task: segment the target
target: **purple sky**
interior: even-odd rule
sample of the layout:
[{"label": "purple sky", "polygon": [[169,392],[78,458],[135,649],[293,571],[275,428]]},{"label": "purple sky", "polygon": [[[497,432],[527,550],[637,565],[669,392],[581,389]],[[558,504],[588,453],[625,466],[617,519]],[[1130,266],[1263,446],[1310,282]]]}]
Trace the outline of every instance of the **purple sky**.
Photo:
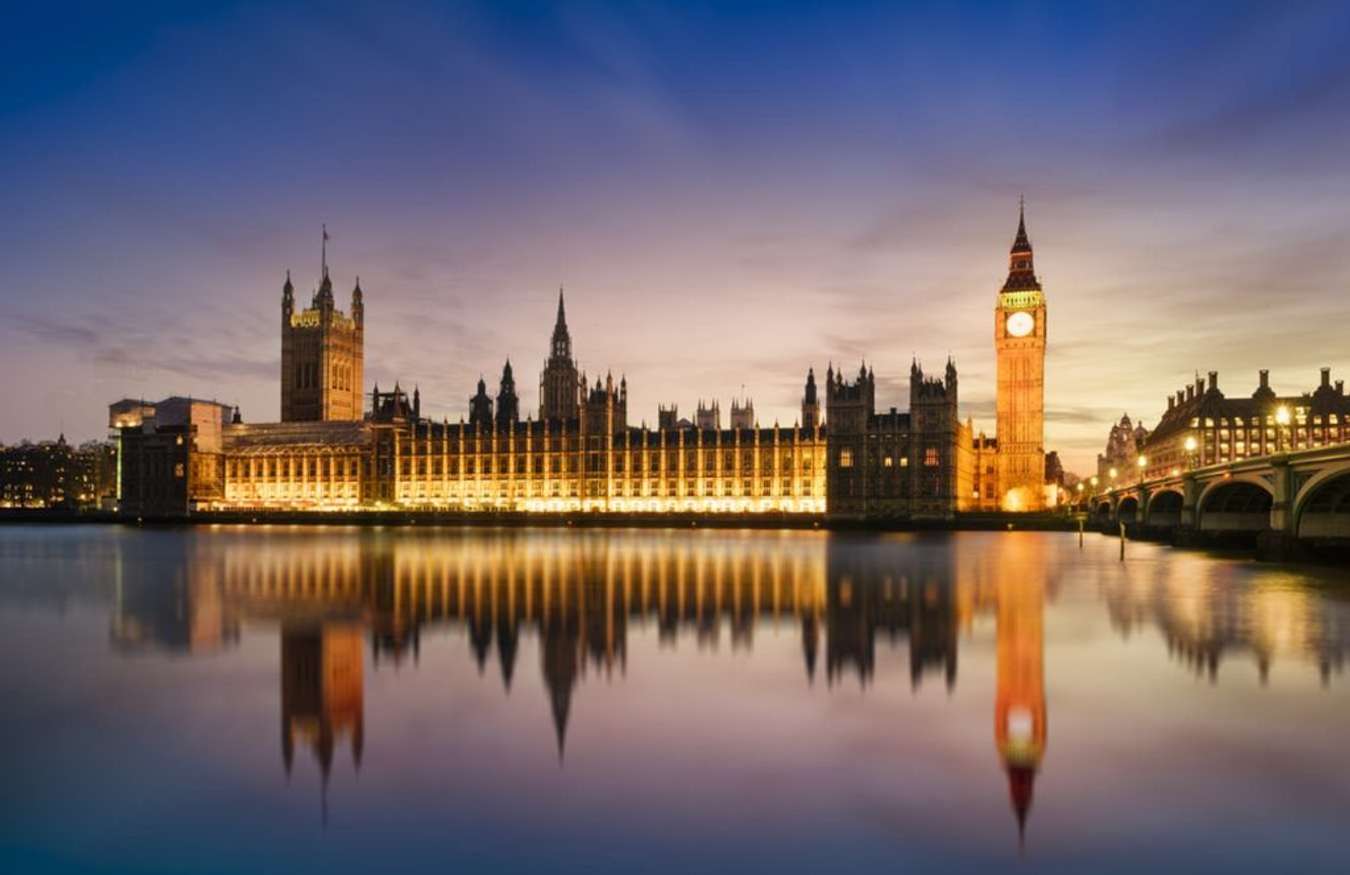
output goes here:
[{"label": "purple sky", "polygon": [[763,423],[794,421],[807,365],[874,363],[879,405],[904,407],[910,355],[938,369],[951,351],[960,366],[963,411],[992,431],[992,313],[1022,192],[1050,309],[1047,443],[1084,471],[1122,410],[1154,423],[1168,394],[1198,371],[1219,370],[1222,389],[1248,394],[1265,366],[1278,392],[1312,389],[1320,365],[1350,371],[1350,10],[1345,5],[1270,7],[1129,4],[1063,12],[1041,4],[963,9],[844,4],[740,4],[733,12],[700,4],[359,6],[321,12],[282,4],[224,4],[60,12],[60,19],[19,19],[2,38],[9,62],[0,96],[0,367],[0,439],[101,436],[110,400],[187,393],[239,403],[249,421],[277,418],[280,285],[289,266],[303,298],[318,275],[320,222],[331,230],[330,265],[344,305],[357,273],[367,298],[367,383],[421,385],[424,412],[459,418],[480,372],[494,385],[506,355],[513,359],[525,409],[533,411],[560,281],[566,284],[575,350],[588,372],[628,373],[631,420],[655,422],[657,404],[750,394]]}]

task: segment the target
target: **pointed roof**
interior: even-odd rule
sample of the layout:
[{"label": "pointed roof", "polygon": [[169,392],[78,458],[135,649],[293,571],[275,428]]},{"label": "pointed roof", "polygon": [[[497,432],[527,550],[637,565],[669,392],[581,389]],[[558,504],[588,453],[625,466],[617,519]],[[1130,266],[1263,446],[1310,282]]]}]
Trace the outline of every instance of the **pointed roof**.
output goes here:
[{"label": "pointed roof", "polygon": [[1010,250],[1009,273],[1002,290],[1006,292],[1017,291],[1041,291],[1041,285],[1035,273],[1033,250],[1026,230],[1024,201],[1019,201],[1019,222],[1015,238]]},{"label": "pointed roof", "polygon": [[1019,198],[1019,223],[1014,242],[1011,248],[1010,252],[1015,253],[1024,252],[1028,253],[1032,252],[1032,247],[1026,230],[1025,221],[1025,207],[1024,198]]},{"label": "pointed roof", "polygon": [[566,329],[564,290],[560,283],[559,291],[558,304],[555,328],[559,328]]}]

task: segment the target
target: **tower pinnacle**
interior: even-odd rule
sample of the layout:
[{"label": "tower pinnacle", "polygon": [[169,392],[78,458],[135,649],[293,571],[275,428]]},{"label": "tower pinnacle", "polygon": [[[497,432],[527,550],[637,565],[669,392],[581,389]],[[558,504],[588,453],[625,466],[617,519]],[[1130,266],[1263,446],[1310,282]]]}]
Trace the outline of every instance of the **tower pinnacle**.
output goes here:
[{"label": "tower pinnacle", "polygon": [[1019,221],[1015,238],[1010,250],[1009,265],[1009,274],[1002,291],[1039,291],[1041,286],[1035,274],[1033,251],[1026,228],[1024,199],[1019,198]]}]

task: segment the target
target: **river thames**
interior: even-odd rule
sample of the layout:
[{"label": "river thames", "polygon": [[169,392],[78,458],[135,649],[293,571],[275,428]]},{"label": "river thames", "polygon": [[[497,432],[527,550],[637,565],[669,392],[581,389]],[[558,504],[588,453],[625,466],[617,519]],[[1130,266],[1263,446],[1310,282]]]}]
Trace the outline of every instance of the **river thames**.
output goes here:
[{"label": "river thames", "polygon": [[1122,563],[1115,540],[1055,533],[979,533],[870,536],[766,531],[40,527],[0,527],[0,728],[6,789],[0,855],[11,872],[588,871],[1344,871],[1350,792],[1350,682],[1343,667],[1350,642],[1350,580],[1341,569],[1292,568],[1132,542]]}]

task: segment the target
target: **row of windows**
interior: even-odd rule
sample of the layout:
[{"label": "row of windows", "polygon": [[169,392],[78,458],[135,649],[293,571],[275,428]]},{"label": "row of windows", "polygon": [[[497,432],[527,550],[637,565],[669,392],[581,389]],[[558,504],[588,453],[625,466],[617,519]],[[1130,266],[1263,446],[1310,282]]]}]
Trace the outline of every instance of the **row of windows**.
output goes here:
[{"label": "row of windows", "polygon": [[[1307,409],[1303,408],[1296,408],[1292,413],[1292,421],[1301,427],[1310,423],[1314,425],[1339,425],[1339,418],[1337,414],[1329,414],[1324,417],[1320,414],[1309,416]],[[1278,424],[1274,414],[1264,416],[1250,417],[1246,420],[1242,417],[1218,417],[1217,423],[1220,427],[1249,425],[1258,426],[1264,424],[1273,428]],[[1216,426],[1216,418],[1207,417],[1203,420],[1205,428],[1212,428]],[[1197,417],[1192,417],[1190,424],[1192,428],[1200,428],[1201,420]]]},{"label": "row of windows", "polygon": [[[547,460],[541,456],[534,457],[530,466],[524,457],[499,457],[486,456],[479,458],[434,457],[400,461],[399,472],[402,477],[489,474],[526,474],[531,467],[534,474],[544,474],[546,466],[552,474],[577,473],[577,459],[573,456],[553,456]],[[227,460],[226,473],[230,479],[282,479],[355,478],[372,472],[372,466],[355,457],[322,459],[310,458],[267,458],[251,460]],[[589,456],[588,472],[605,473],[604,456]],[[614,474],[620,476],[625,473],[623,461],[615,460]],[[769,475],[775,474],[774,466],[763,466],[755,473]],[[696,477],[701,473],[691,468],[684,471],[688,477]],[[640,477],[644,473],[639,465],[630,474]],[[805,462],[801,471],[808,476],[813,472]],[[659,474],[659,466],[654,466],[648,474]],[[782,469],[776,472],[788,476],[792,470]],[[386,463],[381,473],[391,473]],[[462,471],[456,464],[462,460]]]},{"label": "row of windows", "polygon": [[[897,465],[902,468],[908,467],[909,461],[908,456],[899,456],[897,462],[897,457],[891,454],[885,454],[880,456],[879,460],[882,467],[891,468]],[[936,467],[941,464],[939,449],[935,447],[926,447],[924,453],[923,464],[927,467]],[[838,464],[840,468],[854,468],[854,451],[850,448],[840,448]],[[874,456],[874,463],[878,460]]]},{"label": "row of windows", "polygon": [[[321,388],[320,383],[321,370],[319,361],[302,361],[295,364],[293,382],[294,386],[299,389],[314,389]],[[332,363],[329,373],[330,388],[343,391],[352,389],[354,384],[353,375],[354,367],[346,363]]]}]

